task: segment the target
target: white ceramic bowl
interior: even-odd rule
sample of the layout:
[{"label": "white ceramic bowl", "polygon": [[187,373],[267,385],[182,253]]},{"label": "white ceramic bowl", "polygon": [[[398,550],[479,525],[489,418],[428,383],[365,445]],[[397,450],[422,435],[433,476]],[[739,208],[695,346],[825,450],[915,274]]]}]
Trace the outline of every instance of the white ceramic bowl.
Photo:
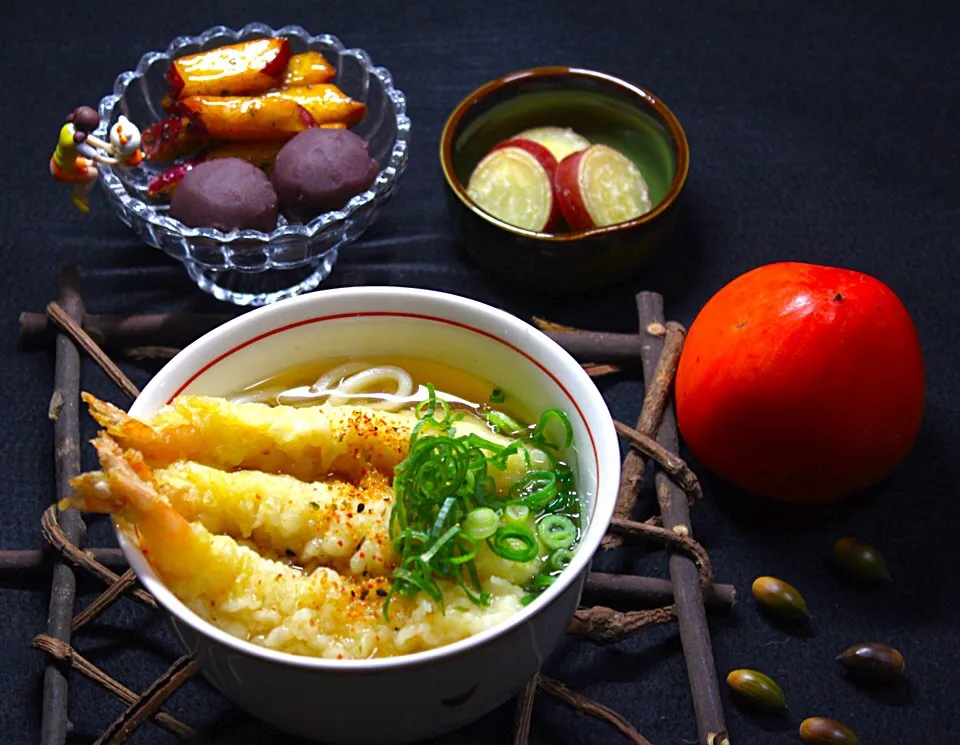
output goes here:
[{"label": "white ceramic bowl", "polygon": [[404,657],[350,661],[314,659],[277,652],[236,639],[196,616],[164,586],[137,548],[118,533],[122,549],[141,581],[170,615],[175,628],[211,683],[239,707],[289,733],[329,743],[365,745],[415,742],[462,726],[509,700],[540,667],[563,636],[577,606],[590,562],[608,525],[616,500],[620,463],[619,448],[610,413],[597,388],[575,360],[538,330],[506,312],[458,296],[422,290],[387,287],[363,287],[322,291],[254,310],[212,331],[179,353],[152,379],[130,409],[132,416],[146,417],[179,394],[225,395],[293,364],[334,356],[377,354],[415,356],[458,366],[497,383],[536,411],[558,406],[569,413],[578,449],[575,475],[586,513],[583,540],[567,570],[539,598],[502,624],[452,645]]}]

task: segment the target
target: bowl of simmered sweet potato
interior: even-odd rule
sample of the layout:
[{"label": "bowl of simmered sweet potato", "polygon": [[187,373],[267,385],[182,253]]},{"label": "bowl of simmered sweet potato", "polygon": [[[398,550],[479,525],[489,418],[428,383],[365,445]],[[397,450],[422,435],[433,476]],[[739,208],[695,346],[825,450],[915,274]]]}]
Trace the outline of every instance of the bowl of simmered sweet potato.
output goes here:
[{"label": "bowl of simmered sweet potato", "polygon": [[198,35],[175,38],[165,50],[143,54],[135,69],[118,75],[112,94],[100,100],[98,133],[106,133],[122,114],[141,130],[143,161],[133,166],[105,165],[100,180],[117,215],[145,242],[181,261],[198,287],[224,301],[257,307],[312,290],[331,273],[340,248],[355,240],[370,226],[397,186],[406,165],[410,126],[404,94],[396,89],[388,69],[374,65],[366,51],[349,48],[331,34],[313,35],[297,25],[275,29],[255,22],[236,31],[219,25]]},{"label": "bowl of simmered sweet potato", "polygon": [[479,265],[506,282],[547,291],[567,292],[595,289],[623,281],[642,269],[670,240],[689,166],[689,148],[685,134],[675,115],[657,96],[633,83],[602,72],[563,66],[523,69],[488,82],[465,97],[448,118],[440,142],[440,160],[447,187],[448,202],[461,244]]}]

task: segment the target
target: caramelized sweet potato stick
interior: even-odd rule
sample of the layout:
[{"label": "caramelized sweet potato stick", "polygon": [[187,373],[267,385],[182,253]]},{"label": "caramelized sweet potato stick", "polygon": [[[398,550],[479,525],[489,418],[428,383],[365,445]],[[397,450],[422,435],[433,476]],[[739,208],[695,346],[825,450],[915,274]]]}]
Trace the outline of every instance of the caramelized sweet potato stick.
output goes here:
[{"label": "caramelized sweet potato stick", "polygon": [[357,125],[366,115],[366,104],[350,97],[334,84],[316,84],[289,88],[268,93],[262,96],[267,99],[277,99],[294,101],[310,113],[315,123],[319,125],[327,123],[341,122],[349,126]]},{"label": "caramelized sweet potato stick", "polygon": [[280,84],[291,58],[289,41],[283,37],[251,40],[224,46],[175,59],[167,70],[167,82],[173,98],[185,98],[198,95],[248,95],[264,92]]},{"label": "caramelized sweet potato stick", "polygon": [[282,87],[288,87],[301,86],[332,82],[337,72],[320,52],[311,50],[304,53],[293,55],[288,64],[282,80]]},{"label": "caramelized sweet potato stick", "polygon": [[202,122],[195,116],[172,116],[155,123],[143,129],[141,139],[145,160],[153,162],[170,162],[197,149],[209,140],[209,136]]},{"label": "caramelized sweet potato stick", "polygon": [[263,140],[267,139],[286,140],[299,132],[314,126],[315,122],[309,111],[294,99],[268,96],[244,97],[194,96],[178,101],[177,108],[179,113],[196,116],[202,123],[209,136],[214,139],[237,140]]}]

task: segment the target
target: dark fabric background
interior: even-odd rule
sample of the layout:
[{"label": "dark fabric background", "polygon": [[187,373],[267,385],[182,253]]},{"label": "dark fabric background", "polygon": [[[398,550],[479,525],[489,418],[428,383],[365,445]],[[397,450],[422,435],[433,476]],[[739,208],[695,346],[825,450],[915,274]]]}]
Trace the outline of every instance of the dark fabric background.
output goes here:
[{"label": "dark fabric background", "polygon": [[[928,365],[929,405],[920,442],[899,472],[869,493],[830,509],[777,509],[706,478],[708,497],[695,513],[695,533],[710,551],[720,579],[736,584],[742,600],[733,614],[713,616],[713,637],[720,680],[734,667],[756,667],[779,679],[790,702],[790,715],[772,720],[753,718],[725,699],[733,743],[798,743],[796,727],[805,715],[833,715],[849,723],[867,744],[951,742],[958,723],[955,703],[960,584],[954,564],[958,511],[956,442],[960,437],[958,274],[960,133],[956,3],[910,2],[541,2],[268,2],[115,4],[7,2],[0,11],[5,159],[0,206],[3,288],[0,340],[3,413],[0,548],[39,547],[38,517],[53,498],[52,427],[46,416],[52,381],[52,353],[16,351],[18,312],[41,309],[55,294],[55,266],[67,260],[82,265],[88,308],[97,313],[225,309],[190,284],[179,264],[142,244],[112,216],[98,191],[89,217],[72,210],[67,190],[51,181],[46,166],[64,115],[79,103],[95,103],[144,52],[215,24],[297,23],[367,50],[408,96],[414,139],[408,172],[378,223],[341,260],[327,285],[382,283],[448,290],[503,306],[516,313],[605,330],[635,331],[634,291],[647,288],[664,292],[670,317],[689,324],[707,298],[734,276],[763,263],[787,259],[842,265],[876,276],[894,288],[916,318]],[[591,298],[545,303],[501,289],[470,265],[456,245],[444,206],[436,146],[446,115],[468,91],[502,73],[543,64],[573,64],[623,76],[658,93],[679,117],[691,141],[692,165],[685,193],[685,222],[673,251],[642,276]],[[575,688],[620,710],[655,744],[694,742],[696,731],[676,629],[668,626],[608,649],[567,642],[548,667]],[[38,742],[43,657],[27,645],[45,625],[49,583],[46,573],[32,581],[4,582],[0,598],[0,742],[21,745]],[[107,613],[78,644],[88,657],[139,691],[173,660],[177,647],[164,621],[125,600]],[[236,712],[203,682],[194,680],[168,703],[168,710],[212,736],[234,744],[291,742]],[[875,639],[898,646],[906,655],[909,686],[890,695],[870,695],[846,683],[833,659],[848,643]],[[832,574],[824,560],[835,538],[856,535],[885,551],[895,580],[877,592],[855,590]],[[792,635],[761,619],[748,589],[759,574],[780,576],[802,588],[815,615],[810,636]],[[547,700],[536,707],[532,743],[585,744],[617,741],[613,731]],[[77,743],[90,743],[121,712],[121,705],[84,680],[74,677],[69,706]],[[601,383],[614,416],[630,422],[639,410],[643,386],[627,377]],[[507,743],[513,707],[506,705],[449,742]],[[652,573],[665,571],[663,555],[634,552],[599,562]],[[86,365],[85,388],[125,403],[100,372]],[[148,724],[130,741],[141,745],[172,742],[171,736]],[[110,540],[102,521],[93,525],[92,544]],[[147,381],[148,369],[127,367],[138,384]]]}]

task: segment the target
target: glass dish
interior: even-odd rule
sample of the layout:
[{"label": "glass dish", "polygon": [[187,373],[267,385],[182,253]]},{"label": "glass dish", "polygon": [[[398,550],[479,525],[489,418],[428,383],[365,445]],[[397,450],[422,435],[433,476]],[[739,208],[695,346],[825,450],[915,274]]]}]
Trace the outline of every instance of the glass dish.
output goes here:
[{"label": "glass dish", "polygon": [[366,118],[351,130],[368,142],[370,155],[380,162],[382,169],[369,190],[352,198],[341,210],[322,214],[306,224],[293,224],[280,217],[277,228],[270,233],[248,230],[226,233],[210,228],[190,228],[168,216],[168,204],[146,197],[148,181],[171,164],[143,163],[133,168],[99,165],[101,183],[116,213],[143,241],[181,261],[197,286],[219,299],[241,306],[260,306],[313,290],[330,274],[341,248],[358,238],[372,223],[383,205],[394,192],[407,163],[410,127],[404,94],[393,86],[392,76],[386,68],[374,66],[364,50],[346,48],[334,35],[313,36],[297,25],[275,29],[256,22],[237,31],[221,26],[210,28],[198,36],[176,37],[164,52],[150,52],[142,56],[135,70],[123,72],[116,78],[112,94],[104,97],[99,104],[101,122],[95,134],[104,139],[121,114],[142,129],[165,116],[160,100],[166,91],[165,74],[172,58],[252,38],[288,37],[293,54],[316,49],[338,70],[334,81],[346,94],[367,104]]}]

